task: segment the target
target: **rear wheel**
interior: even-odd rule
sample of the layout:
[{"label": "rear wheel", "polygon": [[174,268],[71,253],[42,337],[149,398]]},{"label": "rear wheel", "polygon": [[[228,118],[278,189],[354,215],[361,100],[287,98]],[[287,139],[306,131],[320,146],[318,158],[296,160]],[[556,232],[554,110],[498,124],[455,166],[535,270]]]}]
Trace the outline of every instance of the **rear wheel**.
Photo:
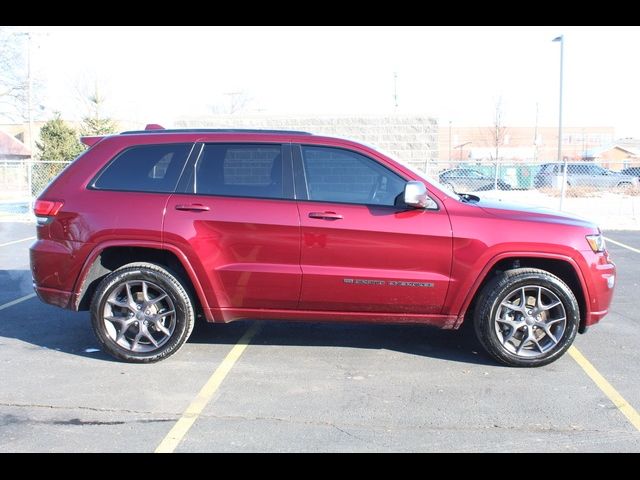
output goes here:
[{"label": "rear wheel", "polygon": [[536,269],[522,268],[507,271],[497,276],[488,283],[479,294],[480,300],[474,314],[474,325],[478,339],[489,354],[497,360],[509,366],[534,367],[545,365],[554,361],[565,353],[575,339],[579,324],[579,308],[573,292],[562,280],[546,271]]},{"label": "rear wheel", "polygon": [[178,278],[165,269],[155,264],[141,263],[127,265],[113,272],[104,278],[98,287],[92,300],[91,309],[92,325],[97,338],[104,350],[116,358],[130,362],[145,363],[157,361],[172,355],[185,343],[193,328],[195,315],[192,302],[188,293]]}]

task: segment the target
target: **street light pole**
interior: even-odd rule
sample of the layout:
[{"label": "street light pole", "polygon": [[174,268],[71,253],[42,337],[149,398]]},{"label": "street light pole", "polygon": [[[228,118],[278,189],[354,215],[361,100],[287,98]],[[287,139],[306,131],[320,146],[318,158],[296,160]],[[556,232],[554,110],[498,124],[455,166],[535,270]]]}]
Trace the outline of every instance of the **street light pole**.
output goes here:
[{"label": "street light pole", "polygon": [[566,194],[567,172],[567,160],[562,161],[562,120],[563,98],[563,49],[564,41],[563,34],[553,39],[553,42],[560,42],[560,74],[559,97],[559,113],[558,136],[558,147],[557,160],[559,164],[563,162],[563,170],[560,199],[559,208],[561,210],[563,209],[563,205]]}]

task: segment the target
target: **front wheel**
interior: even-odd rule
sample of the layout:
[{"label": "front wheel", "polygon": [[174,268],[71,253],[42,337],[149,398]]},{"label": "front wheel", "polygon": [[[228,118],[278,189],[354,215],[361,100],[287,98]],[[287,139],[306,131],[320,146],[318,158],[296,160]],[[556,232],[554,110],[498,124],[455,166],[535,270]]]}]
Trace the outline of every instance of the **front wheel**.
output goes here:
[{"label": "front wheel", "polygon": [[527,268],[520,268],[507,271],[497,276],[488,283],[479,294],[479,301],[474,314],[474,325],[478,339],[489,354],[497,360],[509,366],[524,367],[535,367],[549,364],[564,354],[574,341],[579,325],[579,307],[573,292],[561,279],[543,270]]},{"label": "front wheel", "polygon": [[165,269],[157,265],[148,263],[126,265],[106,276],[99,285],[92,300],[91,309],[92,328],[103,349],[116,358],[130,362],[143,363],[155,362],[173,354],[185,343],[193,328],[195,315],[192,301],[187,291],[178,278]]}]

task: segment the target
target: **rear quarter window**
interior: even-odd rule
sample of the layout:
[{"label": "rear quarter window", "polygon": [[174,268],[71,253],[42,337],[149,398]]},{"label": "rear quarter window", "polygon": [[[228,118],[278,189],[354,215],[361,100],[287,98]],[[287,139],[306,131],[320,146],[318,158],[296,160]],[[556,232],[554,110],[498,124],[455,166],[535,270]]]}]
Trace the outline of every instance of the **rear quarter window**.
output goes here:
[{"label": "rear quarter window", "polygon": [[105,190],[169,193],[174,191],[178,180],[193,144],[161,144],[159,145],[141,145],[131,147],[118,154],[96,178],[91,185],[94,189]]}]

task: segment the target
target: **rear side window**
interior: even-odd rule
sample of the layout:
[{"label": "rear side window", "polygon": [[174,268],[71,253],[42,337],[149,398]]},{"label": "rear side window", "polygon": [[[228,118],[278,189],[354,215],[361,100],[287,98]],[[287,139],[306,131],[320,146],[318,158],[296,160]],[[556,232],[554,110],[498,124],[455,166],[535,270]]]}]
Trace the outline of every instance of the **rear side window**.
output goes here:
[{"label": "rear side window", "polygon": [[235,144],[206,144],[204,149],[195,167],[195,176],[194,189],[196,194],[207,194],[240,197],[250,197],[284,199],[289,197],[284,186],[282,149],[281,145]]},{"label": "rear side window", "polygon": [[131,147],[118,155],[106,168],[93,183],[93,187],[97,189],[106,190],[149,192],[157,192],[162,193],[174,191],[179,177],[193,144],[162,144],[160,145],[143,145]]}]

